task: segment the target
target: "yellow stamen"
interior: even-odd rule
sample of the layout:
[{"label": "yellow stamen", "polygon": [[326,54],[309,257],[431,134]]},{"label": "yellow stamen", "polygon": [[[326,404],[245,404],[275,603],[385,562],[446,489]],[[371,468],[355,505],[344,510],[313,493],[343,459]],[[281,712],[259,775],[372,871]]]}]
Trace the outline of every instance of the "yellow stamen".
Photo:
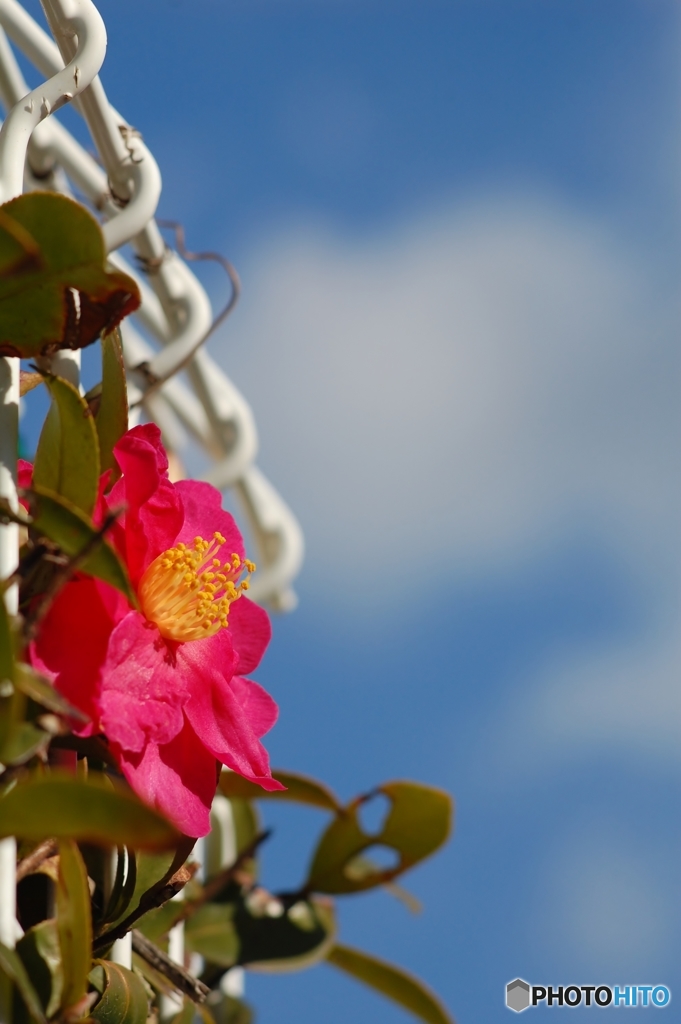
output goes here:
[{"label": "yellow stamen", "polygon": [[227,626],[229,607],[249,586],[248,578],[256,566],[249,560],[242,561],[238,554],[232,553],[228,561],[222,562],[216,555],[227,540],[217,531],[210,542],[201,537],[195,537],[191,548],[181,543],[158,556],[146,570],[140,582],[138,594],[141,609],[146,618],[155,624],[165,638],[181,642],[205,638]]}]

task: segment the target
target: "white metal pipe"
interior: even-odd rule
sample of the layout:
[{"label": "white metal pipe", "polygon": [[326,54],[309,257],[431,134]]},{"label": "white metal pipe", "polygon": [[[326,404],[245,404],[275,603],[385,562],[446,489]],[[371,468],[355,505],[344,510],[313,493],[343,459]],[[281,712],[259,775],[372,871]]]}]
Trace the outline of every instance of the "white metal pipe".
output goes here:
[{"label": "white metal pipe", "polygon": [[[12,837],[0,840],[0,942],[10,949],[14,948],[20,928],[16,919],[16,865],[17,853],[16,840]],[[0,1024],[12,1024],[13,1016],[13,986],[6,975],[0,975]]]},{"label": "white metal pipe", "polygon": [[[109,257],[109,262],[118,269],[126,273],[134,279],[140,291],[142,302],[141,306],[134,314],[135,319],[156,338],[165,343],[171,339],[173,332],[164,308],[158,295],[149,285],[146,278],[141,275],[119,252],[110,252]],[[147,354],[144,358],[149,359],[153,358],[154,350],[148,348]]]},{"label": "white metal pipe", "polygon": [[49,361],[49,368],[52,373],[66,380],[79,390],[80,386],[81,351],[68,349],[57,352]]},{"label": "white metal pipe", "polygon": [[[211,831],[206,838],[206,851],[205,860],[207,877],[211,877],[223,869],[230,867],[235,863],[238,854],[236,833],[232,805],[229,799],[218,793],[213,800],[211,811]],[[240,999],[244,994],[244,972],[242,967],[234,967],[225,973],[221,980],[220,988],[226,994]]]},{"label": "white metal pipe", "polygon": [[[95,77],[78,99],[78,107],[84,116],[106,169],[115,195],[126,205],[107,209],[111,219],[102,227],[108,252],[129,241],[142,230],[155,213],[161,191],[161,177],[158,165],[140,137],[115,110],[109,103],[99,78]],[[45,74],[52,75],[59,74],[66,60],[74,60],[74,40],[64,29],[61,0],[42,0],[46,15],[58,41],[58,47],[14,0],[3,0],[0,4],[0,21],[15,41],[26,51]],[[106,177],[96,168],[105,185],[97,190],[103,195],[107,192]],[[60,141],[66,143],[62,134]],[[95,169],[94,161],[88,158]]]},{"label": "white metal pipe", "polygon": [[[168,956],[175,962],[184,966],[184,921],[171,928],[168,934]],[[160,1018],[162,1022],[172,1019],[182,1008],[183,1000],[180,995],[174,993],[160,996]],[[182,894],[178,893],[172,900],[182,901]]]},{"label": "white metal pipe", "polygon": [[192,272],[176,254],[168,251],[155,225],[151,224],[135,240],[135,246],[142,257],[162,259],[160,266],[150,277],[150,284],[158,296],[167,313],[171,311],[175,313],[177,328],[172,339],[151,361],[150,369],[156,377],[165,377],[172,374],[207,333],[212,323],[212,308],[206,292]]},{"label": "white metal pipe", "polygon": [[130,179],[132,183],[132,196],[124,207],[102,226],[107,252],[114,250],[135,238],[154,215],[160,198],[162,183],[160,171],[156,162],[140,138],[131,137],[131,155]]},{"label": "white metal pipe", "polygon": [[[113,109],[109,103],[100,80],[97,76],[79,98],[79,106],[107,172],[114,196],[125,205],[103,227],[107,252],[115,249],[129,241],[142,230],[155,213],[161,193],[161,175],[157,164],[140,137]],[[65,29],[61,0],[41,0],[44,9],[64,62],[72,60],[74,55],[74,40]]]},{"label": "white metal pipe", "polygon": [[188,375],[206,411],[214,432],[220,443],[220,462],[214,469],[214,476],[210,480],[220,489],[232,486],[254,460],[258,451],[258,438],[255,420],[250,406],[241,393],[205,350],[201,348],[188,368]]},{"label": "white metal pipe", "polygon": [[290,585],[300,569],[304,554],[304,539],[299,523],[281,497],[256,466],[251,466],[237,483],[235,489],[246,514],[258,548],[258,571],[253,577],[249,594],[256,601],[269,604],[277,610],[288,611],[295,607],[297,599]]},{"label": "white metal pipe", "polygon": [[0,840],[0,942],[10,948],[14,948],[17,930],[15,893],[16,889],[16,859],[17,853],[16,842],[12,837]]},{"label": "white metal pipe", "polygon": [[132,969],[132,930],[124,936],[113,943],[109,956],[110,960],[128,969]]},{"label": "white metal pipe", "polygon": [[[236,484],[259,549],[260,571],[252,589],[255,597],[281,608],[290,607],[295,599],[288,587],[301,562],[303,546],[300,528],[290,511],[258,470],[248,471],[257,451],[257,436],[251,410],[243,397],[204,351],[199,351],[186,370],[199,401],[178,381],[168,381],[152,400],[158,415],[166,421],[166,433],[174,433],[172,415],[219,461],[207,476],[220,489]],[[146,349],[140,361],[149,362],[152,373],[163,377],[185,362],[208,332],[212,316],[207,294],[187,266],[175,254],[169,253],[157,227],[151,220],[133,241],[140,256],[157,264],[148,284],[117,254],[113,261],[139,281],[144,301],[137,318],[166,347],[156,353],[137,336],[136,350]],[[108,243],[113,246],[138,225],[125,227],[123,219],[133,203],[121,210],[107,199],[107,177],[84,150],[56,120],[41,123],[32,146],[44,169],[55,158],[77,184],[111,218],[104,227]],[[56,46],[15,0],[0,0],[0,21],[16,41],[47,75],[59,69],[64,60]],[[89,91],[90,112],[89,125],[107,156],[109,176],[120,191],[123,187],[118,171],[130,172],[120,161],[123,145],[142,145],[135,135],[128,136],[123,144],[119,126],[127,123],[109,106],[99,81]],[[155,195],[161,177],[151,183],[145,201],[149,203],[144,215],[155,205]],[[143,392],[149,378],[132,373]],[[53,9],[58,0],[46,0],[46,5]],[[138,199],[145,181],[137,182]],[[140,393],[131,379],[131,393]],[[140,167],[153,164],[145,158]],[[137,183],[128,178],[133,191]]]},{"label": "white metal pipe", "polygon": [[21,193],[23,185],[24,162],[30,137],[37,124],[89,85],[103,63],[106,50],[106,31],[100,15],[90,0],[70,0],[71,14],[64,19],[69,30],[78,36],[78,46],[73,58],[63,69],[32,91],[9,111],[0,132],[0,197],[4,202]]}]

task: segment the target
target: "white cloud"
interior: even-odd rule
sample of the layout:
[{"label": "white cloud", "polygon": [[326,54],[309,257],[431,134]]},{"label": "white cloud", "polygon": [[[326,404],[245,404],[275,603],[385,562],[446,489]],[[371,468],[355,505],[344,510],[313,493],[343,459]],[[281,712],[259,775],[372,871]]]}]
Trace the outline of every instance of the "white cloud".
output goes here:
[{"label": "white cloud", "polygon": [[308,543],[307,575],[340,594],[362,586],[372,599],[405,601],[405,589],[420,586],[435,573],[478,571],[517,560],[581,527],[598,531],[638,565],[654,554],[676,560],[680,497],[678,370],[675,310],[655,286],[653,269],[602,227],[570,211],[539,202],[491,203],[445,210],[380,237],[346,240],[318,227],[286,231],[256,252],[245,270],[246,297],[218,357],[252,401],[260,427],[263,464],[303,521]]},{"label": "white cloud", "polygon": [[522,780],[542,779],[544,769],[587,763],[594,753],[611,755],[618,752],[633,766],[646,763],[649,767],[666,770],[671,766],[678,772],[681,753],[681,626],[677,621],[633,639],[619,637],[598,650],[580,645],[571,650],[554,650],[538,671],[506,697],[496,708],[483,737],[478,737],[475,763],[482,787],[508,793]]},{"label": "white cloud", "polygon": [[[569,964],[572,971],[581,972],[580,982],[591,981],[625,984],[642,983],[641,972],[655,969],[673,944],[675,906],[671,901],[674,856],[662,858],[651,848],[646,848],[632,834],[611,832],[597,821],[570,821],[570,831],[556,837],[537,880],[531,913],[532,932],[550,952],[555,963]],[[555,984],[574,982],[574,977],[546,978]]]}]

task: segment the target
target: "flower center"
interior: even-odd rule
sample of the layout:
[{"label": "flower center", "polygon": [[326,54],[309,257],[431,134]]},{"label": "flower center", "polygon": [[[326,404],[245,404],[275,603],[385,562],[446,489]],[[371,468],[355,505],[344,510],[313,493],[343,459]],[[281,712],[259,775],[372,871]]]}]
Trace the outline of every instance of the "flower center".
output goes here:
[{"label": "flower center", "polygon": [[200,537],[196,537],[191,548],[182,543],[162,553],[147,568],[139,584],[138,595],[142,611],[146,618],[155,624],[166,639],[184,642],[209,637],[228,624],[228,613],[231,603],[239,598],[249,585],[248,579],[256,567],[247,559],[242,561],[238,554],[232,553],[229,561],[223,563],[217,554],[226,541],[217,531],[210,542]]}]

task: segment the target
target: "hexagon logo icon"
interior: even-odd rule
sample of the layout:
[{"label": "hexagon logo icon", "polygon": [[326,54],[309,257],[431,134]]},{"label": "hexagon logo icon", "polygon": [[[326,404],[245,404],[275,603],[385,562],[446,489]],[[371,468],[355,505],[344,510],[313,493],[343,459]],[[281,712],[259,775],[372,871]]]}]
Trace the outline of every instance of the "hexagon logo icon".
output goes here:
[{"label": "hexagon logo icon", "polygon": [[506,985],[506,1003],[507,1007],[519,1013],[530,1006],[530,988],[529,984],[518,978]]}]

